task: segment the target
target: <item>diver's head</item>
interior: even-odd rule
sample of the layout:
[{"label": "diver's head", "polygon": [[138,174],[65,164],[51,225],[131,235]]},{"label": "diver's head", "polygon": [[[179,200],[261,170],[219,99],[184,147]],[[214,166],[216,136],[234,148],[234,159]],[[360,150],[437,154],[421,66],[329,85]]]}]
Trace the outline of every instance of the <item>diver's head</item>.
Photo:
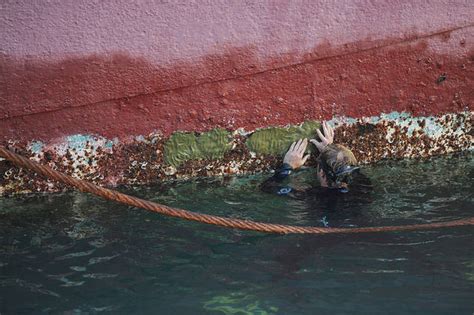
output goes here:
[{"label": "diver's head", "polygon": [[359,168],[357,166],[357,161],[353,153],[347,148],[342,145],[336,144],[328,144],[318,158],[318,179],[323,187],[348,189],[347,188],[351,181],[352,173]]}]

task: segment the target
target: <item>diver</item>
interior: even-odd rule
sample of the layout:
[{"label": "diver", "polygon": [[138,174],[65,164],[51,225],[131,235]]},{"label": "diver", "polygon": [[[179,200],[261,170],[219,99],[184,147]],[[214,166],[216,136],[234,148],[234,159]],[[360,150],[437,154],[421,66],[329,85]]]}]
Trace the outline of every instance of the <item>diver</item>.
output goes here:
[{"label": "diver", "polygon": [[292,143],[284,157],[282,166],[277,169],[273,175],[261,184],[261,190],[270,193],[288,198],[286,202],[294,208],[301,209],[300,213],[311,226],[321,224],[326,227],[337,226],[349,226],[363,224],[366,220],[366,211],[372,202],[373,196],[373,188],[369,179],[360,170],[356,157],[347,147],[339,144],[334,144],[334,130],[325,122],[322,126],[322,131],[317,130],[319,141],[313,138],[309,142],[314,144],[319,152],[317,159],[316,176],[318,181],[311,181],[310,185],[301,182],[301,177],[296,175],[309,158],[310,154],[305,154],[308,145],[308,139],[301,139]]},{"label": "diver", "polygon": [[319,183],[319,187],[313,187],[309,189],[302,190],[290,185],[284,185],[292,173],[303,166],[311,155],[305,153],[308,145],[308,139],[301,139],[292,143],[284,157],[282,166],[276,170],[273,176],[268,179],[261,185],[261,189],[266,192],[275,193],[279,195],[286,195],[298,199],[312,197],[320,197],[326,199],[331,196],[339,197],[350,192],[352,188],[356,188],[357,192],[361,192],[361,188],[367,192],[367,188],[371,190],[371,184],[367,177],[360,173],[355,156],[349,149],[342,145],[333,143],[334,139],[334,129],[325,122],[322,124],[323,133],[317,129],[317,134],[320,140],[312,139],[309,142],[313,143],[319,151],[319,155],[317,159],[317,176]]}]

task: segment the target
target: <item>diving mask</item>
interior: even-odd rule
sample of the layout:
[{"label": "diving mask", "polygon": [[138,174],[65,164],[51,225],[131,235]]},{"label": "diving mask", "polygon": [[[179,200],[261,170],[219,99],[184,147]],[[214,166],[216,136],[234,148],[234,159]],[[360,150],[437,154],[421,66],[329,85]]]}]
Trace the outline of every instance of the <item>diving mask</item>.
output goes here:
[{"label": "diving mask", "polygon": [[354,171],[361,169],[360,168],[360,167],[348,165],[346,165],[341,167],[334,171],[330,169],[323,168],[329,179],[334,183],[336,187],[340,187],[344,184],[351,184]]}]

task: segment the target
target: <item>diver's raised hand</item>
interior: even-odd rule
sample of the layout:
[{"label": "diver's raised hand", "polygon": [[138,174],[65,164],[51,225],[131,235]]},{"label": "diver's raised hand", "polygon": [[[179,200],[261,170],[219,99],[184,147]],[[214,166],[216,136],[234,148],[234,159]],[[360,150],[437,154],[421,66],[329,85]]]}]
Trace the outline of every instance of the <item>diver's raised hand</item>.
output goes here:
[{"label": "diver's raised hand", "polygon": [[318,136],[321,141],[317,141],[316,139],[311,139],[310,142],[312,143],[318,148],[319,152],[323,152],[327,145],[332,144],[334,140],[334,129],[325,122],[322,124],[324,134],[320,132],[319,128],[316,132]]},{"label": "diver's raised hand", "polygon": [[297,141],[293,142],[288,151],[285,155],[283,162],[289,165],[294,169],[296,169],[302,166],[306,162],[310,155],[309,154],[305,155],[304,154],[306,150],[308,142],[309,141],[305,138],[306,139],[301,139]]}]

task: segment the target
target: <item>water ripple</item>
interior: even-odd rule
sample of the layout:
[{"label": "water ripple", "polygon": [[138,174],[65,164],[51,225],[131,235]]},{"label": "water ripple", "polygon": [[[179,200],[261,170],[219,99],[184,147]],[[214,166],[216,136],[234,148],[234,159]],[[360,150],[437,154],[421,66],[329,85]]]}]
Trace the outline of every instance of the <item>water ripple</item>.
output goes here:
[{"label": "water ripple", "polygon": [[118,276],[118,274],[114,274],[100,273],[92,273],[88,274],[84,274],[83,277],[86,278],[97,279],[114,278]]},{"label": "water ripple", "polygon": [[98,257],[90,258],[88,264],[91,265],[101,263],[107,261],[109,261],[121,255],[117,254],[116,255],[110,256]]},{"label": "water ripple", "polygon": [[55,258],[57,260],[73,259],[72,258],[87,256],[92,254],[93,252],[94,254],[95,249],[91,249],[93,250],[77,252],[68,254]]}]

